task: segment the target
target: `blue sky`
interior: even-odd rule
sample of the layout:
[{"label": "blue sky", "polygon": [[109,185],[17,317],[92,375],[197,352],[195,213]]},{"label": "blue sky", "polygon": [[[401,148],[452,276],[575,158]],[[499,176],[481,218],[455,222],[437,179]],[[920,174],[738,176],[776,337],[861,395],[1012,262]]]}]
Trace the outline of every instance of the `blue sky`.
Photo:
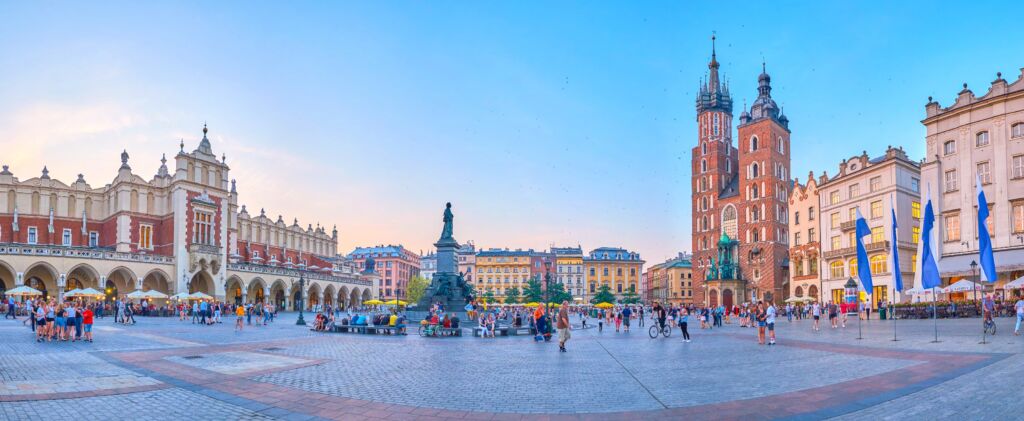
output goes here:
[{"label": "blue sky", "polygon": [[551,245],[620,246],[639,251],[651,263],[690,248],[690,150],[696,141],[694,95],[710,54],[710,33],[717,30],[719,60],[738,107],[755,97],[762,56],[773,79],[773,94],[791,120],[794,175],[836,170],[839,161],[865,150],[876,156],[888,145],[903,145],[914,159],[924,154],[923,108],[929,94],[948,106],[965,81],[980,96],[999,71],[1012,82],[1024,66],[1024,31],[1011,2],[781,2],[558,2],[111,2],[103,4],[0,2],[0,157],[22,180],[37,175],[45,163],[56,178],[71,182],[80,171],[95,188],[114,178],[122,148],[128,149],[135,172],[148,178],[156,173],[161,153],[175,154],[179,138],[194,149],[204,120],[209,123],[215,153],[226,153],[244,205],[308,223],[338,224],[341,250],[378,243],[401,243],[414,250],[428,249],[439,233],[443,202],[454,202],[457,239],[486,247],[545,248]]}]

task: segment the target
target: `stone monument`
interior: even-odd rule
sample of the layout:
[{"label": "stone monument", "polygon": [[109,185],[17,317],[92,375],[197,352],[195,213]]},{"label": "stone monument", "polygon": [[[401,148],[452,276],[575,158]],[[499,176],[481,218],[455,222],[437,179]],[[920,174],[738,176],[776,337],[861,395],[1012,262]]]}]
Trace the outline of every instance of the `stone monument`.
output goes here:
[{"label": "stone monument", "polygon": [[[453,236],[453,222],[454,216],[451,210],[451,203],[447,203],[443,215],[443,227],[439,240],[435,243],[437,260],[437,269],[423,296],[414,308],[419,311],[429,310],[430,306],[436,303],[442,304],[447,312],[462,312],[465,306],[472,298],[472,286],[466,283],[463,274],[458,272],[456,253],[460,246]],[[463,315],[461,320],[466,320]]]}]

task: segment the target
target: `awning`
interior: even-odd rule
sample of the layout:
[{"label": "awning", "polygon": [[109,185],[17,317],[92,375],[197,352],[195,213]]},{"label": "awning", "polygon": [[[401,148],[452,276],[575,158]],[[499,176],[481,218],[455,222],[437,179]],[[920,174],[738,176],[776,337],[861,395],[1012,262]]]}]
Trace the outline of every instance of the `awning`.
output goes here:
[{"label": "awning", "polygon": [[[972,271],[970,264],[973,261],[978,261],[980,256],[976,253],[945,257],[938,262],[941,272],[941,277],[964,276],[978,275]],[[1010,249],[1006,250],[996,250],[993,257],[996,264],[996,269],[997,273],[1024,270],[1024,249]]]}]

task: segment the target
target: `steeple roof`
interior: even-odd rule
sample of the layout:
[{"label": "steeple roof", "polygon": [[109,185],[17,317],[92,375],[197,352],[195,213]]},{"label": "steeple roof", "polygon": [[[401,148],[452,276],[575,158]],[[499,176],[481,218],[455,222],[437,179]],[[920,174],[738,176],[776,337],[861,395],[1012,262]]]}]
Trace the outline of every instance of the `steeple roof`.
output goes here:
[{"label": "steeple roof", "polygon": [[717,59],[715,44],[716,36],[712,34],[712,54],[710,62],[708,64],[709,72],[709,76],[706,83],[702,81],[696,101],[696,106],[698,114],[711,110],[723,111],[731,114],[732,110],[732,99],[727,85],[722,85],[720,81],[719,72],[720,65]]}]

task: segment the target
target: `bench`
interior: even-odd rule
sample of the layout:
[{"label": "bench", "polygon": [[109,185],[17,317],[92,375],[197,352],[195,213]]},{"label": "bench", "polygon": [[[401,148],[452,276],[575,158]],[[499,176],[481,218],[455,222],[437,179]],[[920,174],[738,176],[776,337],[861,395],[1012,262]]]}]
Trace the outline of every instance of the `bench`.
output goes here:
[{"label": "bench", "polygon": [[345,333],[355,333],[366,334],[368,329],[374,326],[360,325],[335,325],[331,330],[332,332]]},{"label": "bench", "polygon": [[[506,326],[496,326],[494,330],[496,336],[514,336],[518,334],[517,329],[512,327]],[[482,330],[478,327],[473,329],[473,333],[474,337],[482,337]]]}]

